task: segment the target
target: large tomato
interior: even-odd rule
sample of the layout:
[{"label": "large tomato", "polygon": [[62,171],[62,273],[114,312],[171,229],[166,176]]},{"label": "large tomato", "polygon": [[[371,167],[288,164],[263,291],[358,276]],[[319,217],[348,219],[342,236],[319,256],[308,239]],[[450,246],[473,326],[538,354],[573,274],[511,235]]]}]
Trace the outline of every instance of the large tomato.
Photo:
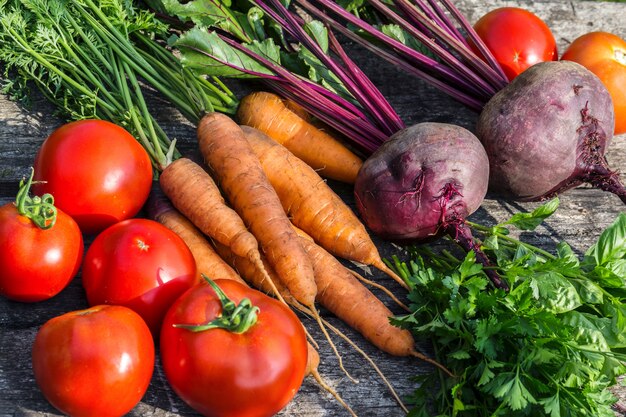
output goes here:
[{"label": "large tomato", "polygon": [[[268,417],[278,413],[293,397],[303,381],[307,358],[307,345],[304,330],[296,315],[285,305],[257,291],[231,280],[216,280],[215,282],[233,303],[225,309],[214,288],[207,284],[199,284],[186,292],[175,302],[166,315],[161,332],[160,343],[161,360],[167,379],[175,392],[194,409],[208,417]],[[228,322],[236,305],[246,305],[248,299],[252,307],[241,308],[246,312],[244,316],[258,314],[256,321],[241,317],[242,322],[252,323],[250,327],[237,332],[221,328],[203,328],[194,326],[207,324],[215,320]]]},{"label": "large tomato", "polygon": [[22,182],[16,201],[0,206],[0,294],[12,300],[26,302],[34,302],[49,299],[66,287],[79,270],[83,254],[83,240],[81,232],[75,221],[61,210],[54,208],[52,196],[30,197],[29,192],[32,175],[27,183]]},{"label": "large tomato", "polygon": [[75,417],[116,417],[124,415],[138,403],[146,392],[154,369],[155,357],[154,341],[149,330],[141,317],[128,308],[120,306],[97,306],[89,309],[70,312],[53,318],[44,324],[37,333],[32,350],[32,363],[36,382],[45,397],[52,405],[65,414]]},{"label": "large tomato", "polygon": [[153,220],[135,218],[120,222],[106,229],[96,237],[85,254],[82,272],[82,282],[90,305],[107,304],[115,304],[127,306],[142,316],[156,337],[158,336],[162,319],[170,305],[184,292],[197,282],[196,265],[192,253],[181,238],[168,228]]},{"label": "large tomato", "polygon": [[113,223],[135,216],[144,204],[150,191],[153,176],[150,158],[147,153],[133,136],[123,128],[110,122],[99,120],[82,120],[65,124],[54,131],[43,143],[36,157],[35,164],[35,180],[44,182],[36,185],[35,190],[39,193],[49,193],[54,196],[57,206],[75,219],[84,233],[97,233]]},{"label": "large tomato", "polygon": [[[521,8],[513,7],[502,7],[488,12],[475,23],[474,28],[478,35],[486,45],[503,69],[510,81],[526,69],[536,63],[558,59],[556,41],[549,27],[537,16],[531,12]],[[473,49],[477,51],[476,45],[471,45]]]},{"label": "large tomato", "polygon": [[626,133],[626,41],[616,35],[605,32],[590,32],[579,37],[572,42],[562,56],[561,60],[568,60],[576,62],[584,66],[600,78],[612,96],[615,116],[615,134]]}]

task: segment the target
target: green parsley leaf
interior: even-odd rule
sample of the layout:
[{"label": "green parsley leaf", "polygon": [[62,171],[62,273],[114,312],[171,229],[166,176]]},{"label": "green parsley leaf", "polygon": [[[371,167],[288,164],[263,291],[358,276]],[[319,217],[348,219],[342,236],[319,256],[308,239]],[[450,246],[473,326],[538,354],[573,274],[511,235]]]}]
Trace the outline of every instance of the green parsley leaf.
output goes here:
[{"label": "green parsley leaf", "polygon": [[522,212],[515,213],[509,220],[499,226],[512,225],[522,230],[533,230],[547,218],[553,214],[557,209],[559,205],[559,198],[555,198],[538,207],[530,213]]}]

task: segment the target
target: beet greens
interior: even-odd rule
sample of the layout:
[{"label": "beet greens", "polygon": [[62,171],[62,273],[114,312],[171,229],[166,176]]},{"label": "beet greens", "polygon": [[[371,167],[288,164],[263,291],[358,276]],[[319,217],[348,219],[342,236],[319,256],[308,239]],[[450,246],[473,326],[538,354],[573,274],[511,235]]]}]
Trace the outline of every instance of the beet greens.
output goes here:
[{"label": "beet greens", "polygon": [[[428,82],[473,110],[480,111],[486,102],[498,91],[508,84],[508,80],[501,68],[462,13],[448,0],[433,0],[425,1],[395,0],[388,2],[377,0],[370,0],[365,4],[377,12],[378,19],[366,19],[358,17],[332,0],[294,0],[297,4],[341,34],[369,49],[394,65]],[[474,43],[484,56],[484,60],[471,50],[466,37]]]},{"label": "beet greens", "polygon": [[[164,6],[168,12],[195,22],[196,26],[182,34],[173,44],[181,51],[184,64],[198,73],[214,76],[261,79],[268,87],[284,97],[295,101],[311,114],[344,136],[365,155],[369,155],[393,133],[405,127],[404,123],[380,92],[369,79],[350,58],[331,31],[319,21],[306,21],[295,12],[286,8],[279,0],[255,1],[256,6],[238,11],[223,7],[216,10],[216,2],[190,2],[183,5],[176,2],[165,2]],[[207,16],[216,15],[215,21],[201,20],[192,16]]]}]

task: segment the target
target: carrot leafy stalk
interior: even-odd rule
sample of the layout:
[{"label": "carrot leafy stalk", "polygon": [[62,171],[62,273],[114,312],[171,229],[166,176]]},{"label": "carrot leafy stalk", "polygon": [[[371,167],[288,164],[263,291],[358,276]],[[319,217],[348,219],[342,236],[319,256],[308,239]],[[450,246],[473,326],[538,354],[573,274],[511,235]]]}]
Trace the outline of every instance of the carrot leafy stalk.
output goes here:
[{"label": "carrot leafy stalk", "polygon": [[149,154],[155,167],[160,170],[179,155],[174,142],[169,139],[151,112],[144,92],[146,83],[178,107],[183,115],[195,122],[207,111],[220,111],[233,114],[238,102],[225,85],[215,78],[208,80],[198,76],[183,68],[178,58],[155,39],[167,35],[167,26],[146,11],[134,8],[131,3],[120,0],[1,0],[0,5],[0,60],[6,81],[1,91],[15,99],[27,100],[30,96],[29,89],[31,82],[55,105],[63,117],[72,120],[95,118],[107,120],[125,127],[137,138]]}]

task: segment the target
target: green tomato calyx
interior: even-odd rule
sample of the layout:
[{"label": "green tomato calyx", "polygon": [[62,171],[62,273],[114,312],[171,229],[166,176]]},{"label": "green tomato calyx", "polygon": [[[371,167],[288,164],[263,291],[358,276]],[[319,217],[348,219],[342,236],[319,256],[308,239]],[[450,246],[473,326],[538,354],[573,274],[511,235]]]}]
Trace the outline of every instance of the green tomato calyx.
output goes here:
[{"label": "green tomato calyx", "polygon": [[53,227],[56,222],[57,216],[57,209],[54,205],[54,198],[51,194],[47,193],[41,196],[35,196],[31,197],[29,194],[32,183],[33,183],[34,170],[31,166],[31,172],[28,180],[21,179],[15,203],[19,214],[28,218],[41,229],[49,229]]},{"label": "green tomato calyx", "polygon": [[217,284],[205,275],[201,275],[213,289],[222,305],[222,313],[215,319],[205,324],[196,325],[186,324],[176,324],[175,327],[183,328],[195,332],[199,332],[217,328],[224,329],[236,334],[240,334],[244,333],[257,322],[259,308],[253,305],[248,298],[242,299],[239,304],[235,304],[223,291]]}]

